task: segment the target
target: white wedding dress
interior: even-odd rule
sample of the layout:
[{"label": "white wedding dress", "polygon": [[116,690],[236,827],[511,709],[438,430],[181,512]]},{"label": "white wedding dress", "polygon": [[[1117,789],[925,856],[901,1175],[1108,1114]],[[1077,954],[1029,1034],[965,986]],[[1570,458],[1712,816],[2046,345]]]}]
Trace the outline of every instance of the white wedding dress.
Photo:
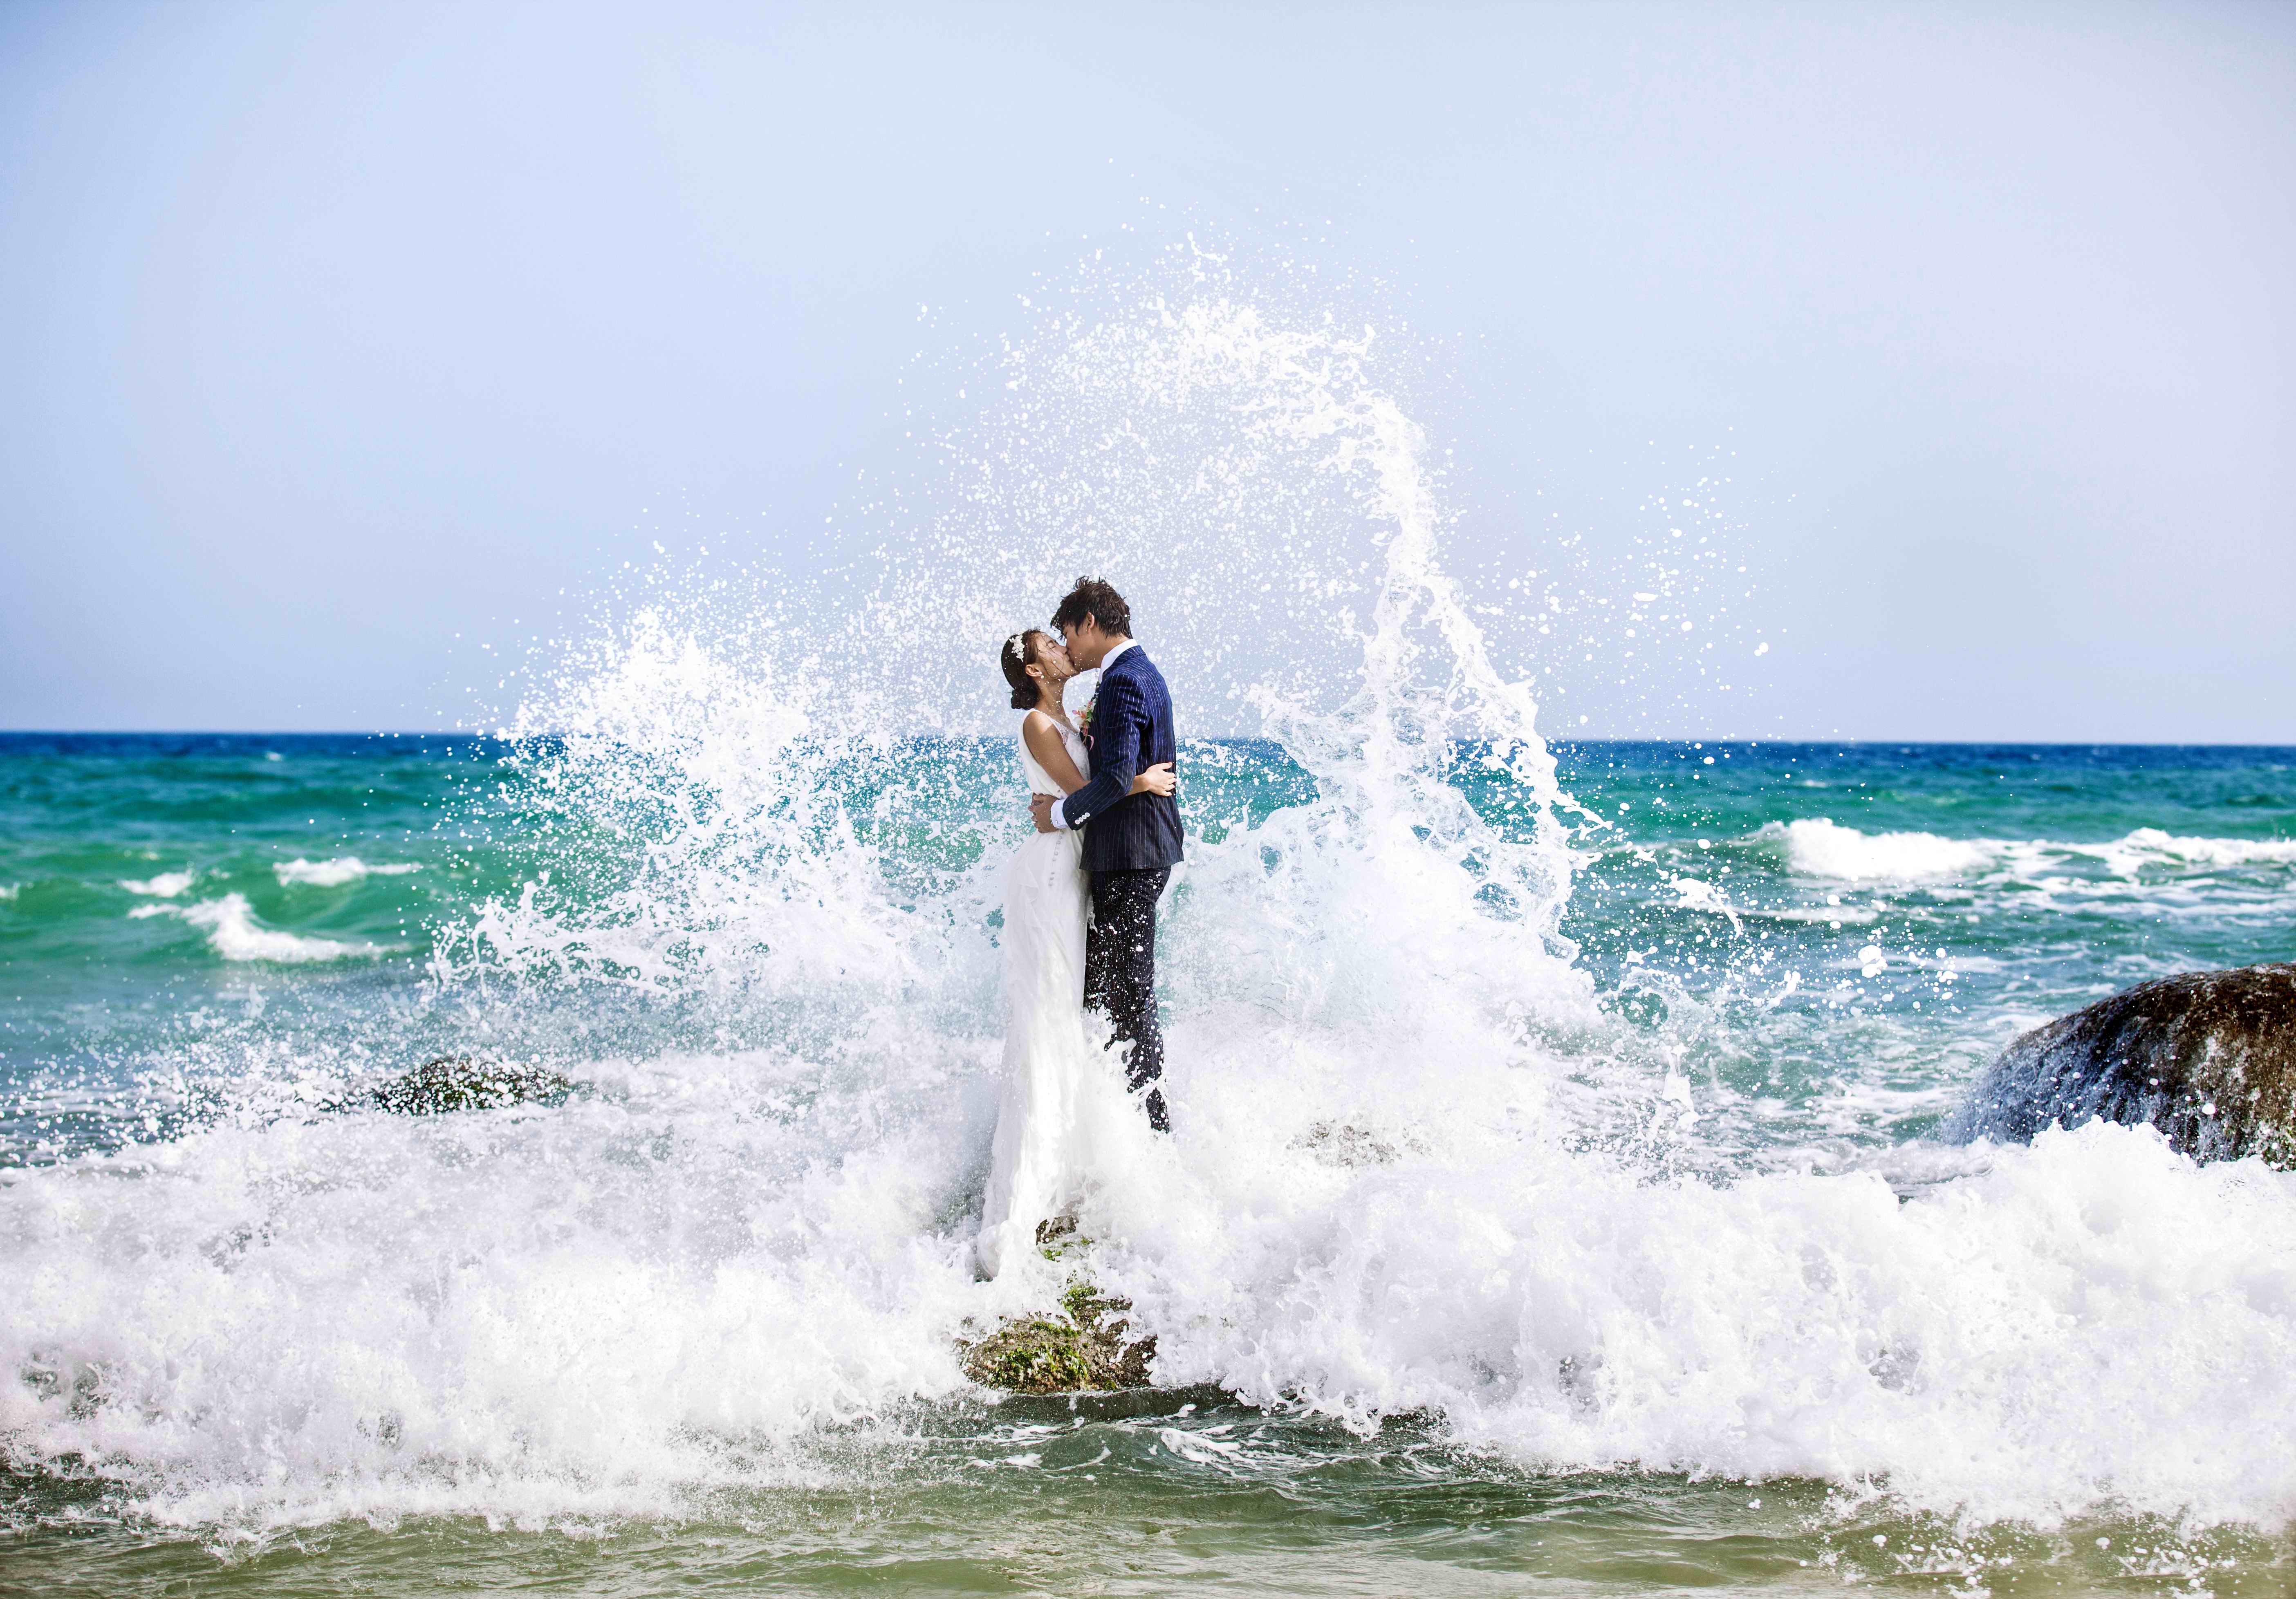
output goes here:
[{"label": "white wedding dress", "polygon": [[[1092,1061],[1083,1022],[1083,986],[1088,894],[1078,830],[1030,833],[1008,866],[1003,932],[1008,1013],[999,1112],[977,1256],[981,1270],[991,1278],[1034,1248],[1037,1226],[1074,1199],[1089,1168],[1086,1140],[1085,1073]],[[1021,738],[1019,759],[1032,792],[1061,799],[1064,792],[1035,759]],[[1079,772],[1089,775],[1088,753],[1075,729],[1062,726],[1064,745]]]}]

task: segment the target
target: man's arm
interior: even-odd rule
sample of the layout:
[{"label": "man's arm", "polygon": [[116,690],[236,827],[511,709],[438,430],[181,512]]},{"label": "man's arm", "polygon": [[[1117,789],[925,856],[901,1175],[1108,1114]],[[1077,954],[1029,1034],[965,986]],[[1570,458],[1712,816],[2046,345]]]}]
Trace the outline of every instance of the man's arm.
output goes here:
[{"label": "man's arm", "polygon": [[1080,828],[1093,817],[1127,796],[1139,768],[1139,750],[1145,719],[1144,704],[1135,685],[1125,677],[1103,682],[1095,718],[1094,773],[1086,784],[1054,808],[1052,820],[1056,827]]}]

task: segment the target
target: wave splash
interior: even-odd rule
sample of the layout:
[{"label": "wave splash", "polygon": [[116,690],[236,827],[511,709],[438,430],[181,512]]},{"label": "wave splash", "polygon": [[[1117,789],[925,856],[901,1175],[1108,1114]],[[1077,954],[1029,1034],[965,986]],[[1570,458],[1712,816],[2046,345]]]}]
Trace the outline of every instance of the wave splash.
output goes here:
[{"label": "wave splash", "polygon": [[209,946],[224,960],[239,963],[258,962],[298,964],[382,954],[381,947],[296,934],[260,924],[245,896],[233,891],[217,899],[187,905],[157,904],[143,906],[128,913],[131,920],[169,915],[207,931]]},{"label": "wave splash", "polygon": [[[1311,798],[1267,816],[1226,806],[1212,751],[1189,780],[1198,832],[1166,924],[1174,1140],[1132,1128],[1082,1211],[1102,1278],[1160,1338],[1159,1374],[1370,1427],[1403,1410],[1439,1413],[1459,1440],[1529,1466],[1878,1480],[1915,1506],[2046,1521],[2101,1503],[2205,1520],[2268,1519],[2296,1505],[2284,1423],[2296,1418],[2296,1192],[2259,1168],[2193,1168],[2145,1132],[2100,1127],[2004,1152],[1907,1198],[1874,1175],[1761,1174],[1724,1186],[1671,1175],[1689,1089],[1620,1041],[1561,931],[1578,857],[1529,691],[1496,672],[1439,556],[1441,522],[1419,428],[1375,378],[1367,339],[1265,314],[1211,283],[1069,323],[1010,357],[1008,399],[962,440],[947,510],[904,545],[847,631],[763,604],[735,618],[656,605],[572,657],[512,730],[539,734],[521,771],[538,857],[531,882],[439,942],[434,983],[488,1026],[512,1031],[596,998],[677,1024],[569,1061],[587,1091],[565,1108],[409,1121],[368,1113],[219,1125],[70,1168],[21,1172],[0,1195],[12,1294],[0,1315],[0,1430],[12,1456],[101,1461],[162,1519],[263,1524],[414,1513],[678,1514],[714,1488],[825,1480],[819,1432],[961,1391],[955,1332],[1027,1303],[1026,1278],[975,1283],[968,1267],[990,1127],[999,1009],[995,883],[1021,805],[1000,745],[897,740],[895,709],[966,728],[959,692],[1075,570],[1117,574],[1187,705],[1247,704],[1314,781]],[[1922,866],[1928,845],[1788,835],[1842,871]],[[144,911],[184,915],[250,949],[263,932],[229,902]],[[1505,794],[1478,812],[1454,781],[1470,763]]]}]

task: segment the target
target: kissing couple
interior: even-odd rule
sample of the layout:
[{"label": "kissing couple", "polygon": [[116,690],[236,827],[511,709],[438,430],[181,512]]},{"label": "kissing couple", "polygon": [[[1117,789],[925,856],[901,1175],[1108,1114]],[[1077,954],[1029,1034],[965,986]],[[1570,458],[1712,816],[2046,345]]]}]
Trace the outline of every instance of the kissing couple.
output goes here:
[{"label": "kissing couple", "polygon": [[[1082,577],[1053,613],[1050,633],[1029,628],[1004,640],[999,657],[1013,709],[1024,712],[1017,757],[1031,793],[1035,833],[1016,850],[1007,872],[1003,933],[1008,1014],[993,1161],[976,1255],[988,1278],[1034,1246],[1037,1227],[1073,1201],[1091,1173],[1087,1078],[1099,1060],[1087,1041],[1086,1010],[1104,1017],[1108,1047],[1123,1051],[1127,1081],[1156,1132],[1170,1130],[1160,1087],[1164,1051],[1155,1005],[1156,905],[1182,852],[1182,824],[1174,798],[1177,743],[1170,696],[1160,672],[1132,636],[1129,608],[1107,581]],[[1099,686],[1080,718],[1069,718],[1063,691],[1075,675],[1099,670]]]}]

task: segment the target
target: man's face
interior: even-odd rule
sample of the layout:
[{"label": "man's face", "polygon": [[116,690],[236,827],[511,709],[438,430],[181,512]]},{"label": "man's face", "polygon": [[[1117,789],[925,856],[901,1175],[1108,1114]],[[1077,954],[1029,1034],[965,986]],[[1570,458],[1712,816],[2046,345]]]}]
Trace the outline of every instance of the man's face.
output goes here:
[{"label": "man's face", "polygon": [[1098,667],[1106,652],[1108,636],[1100,627],[1095,619],[1088,616],[1061,629],[1062,641],[1071,662],[1080,670],[1089,670]]}]

